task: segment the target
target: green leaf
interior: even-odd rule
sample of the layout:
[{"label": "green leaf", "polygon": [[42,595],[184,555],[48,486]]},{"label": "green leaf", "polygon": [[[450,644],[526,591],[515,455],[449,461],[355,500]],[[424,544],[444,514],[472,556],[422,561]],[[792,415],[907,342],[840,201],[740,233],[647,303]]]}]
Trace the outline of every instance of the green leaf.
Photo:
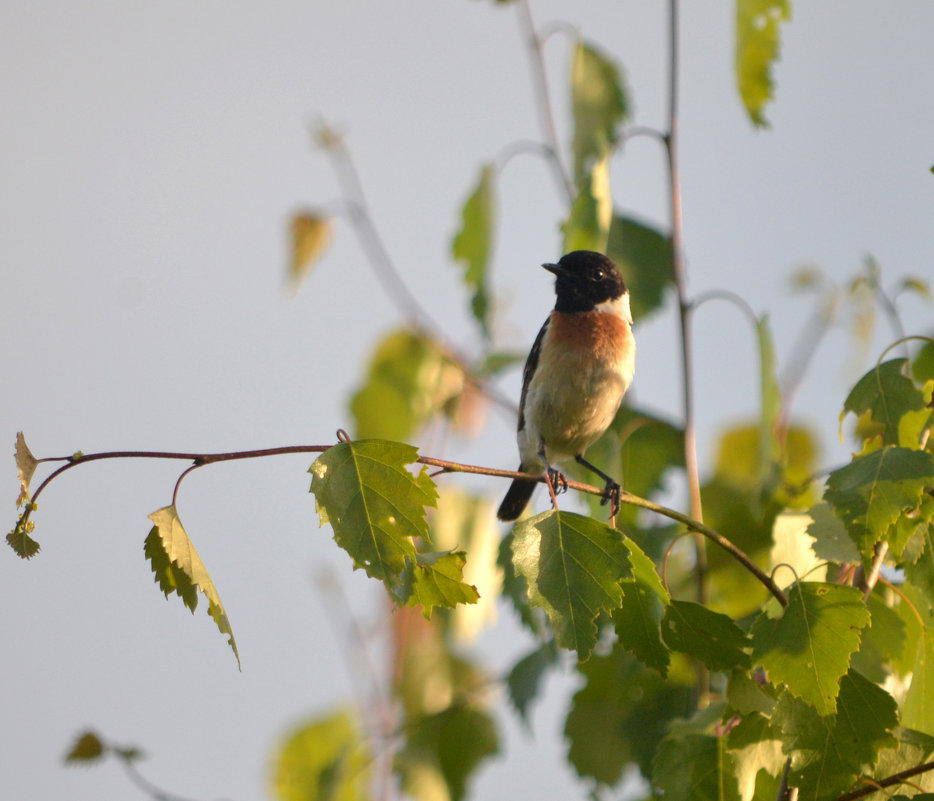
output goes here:
[{"label": "green leaf", "polygon": [[105,747],[103,742],[99,736],[93,731],[85,731],[78,736],[65,757],[65,763],[89,763],[98,761],[103,758],[105,751]]},{"label": "green leaf", "polygon": [[573,202],[567,220],[562,224],[563,242],[563,249],[565,253],[577,250],[591,250],[602,252],[606,251],[612,215],[612,201],[609,184],[608,161],[605,157],[595,163],[592,172],[583,176],[579,183],[577,196]]},{"label": "green leaf", "polygon": [[869,613],[857,589],[847,586],[799,581],[788,590],[789,604],[776,619],[764,612],[759,615],[751,629],[753,665],[763,665],[774,684],[785,683],[792,694],[813,705],[822,716],[836,711],[840,677],[847,671],[851,655],[860,645],[860,630],[869,623]]},{"label": "green leaf", "polygon": [[[919,525],[911,541],[913,548],[920,548],[921,552],[913,560],[903,565],[905,572],[906,578],[912,585],[920,590],[929,610],[934,611],[934,526],[929,522],[925,522]],[[922,506],[928,506],[934,502],[929,496],[925,496]]]},{"label": "green leaf", "polygon": [[39,462],[32,454],[26,443],[22,432],[17,432],[15,444],[15,458],[20,484],[20,492],[15,503],[18,507],[30,502],[30,483]]},{"label": "green leaf", "polygon": [[761,714],[751,714],[742,718],[736,726],[730,730],[727,740],[727,752],[731,759],[738,786],[739,795],[742,801],[751,801],[754,797],[771,799],[777,797],[779,778],[785,762],[780,735]]},{"label": "green leaf", "polygon": [[884,690],[851,670],[841,678],[839,711],[837,715],[820,717],[813,707],[786,694],[781,697],[772,718],[773,727],[781,734],[785,752],[791,756],[792,784],[808,788],[808,798],[833,797],[848,789],[856,777],[873,769],[881,749],[897,746],[897,741],[892,732],[897,723],[896,704]]},{"label": "green leaf", "polygon": [[653,774],[653,784],[662,790],[666,801],[739,801],[739,790],[731,760],[726,751],[726,738],[703,734],[689,734],[682,737],[665,739],[658,751]]},{"label": "green leaf", "polygon": [[580,776],[611,787],[620,781],[627,763],[636,762],[645,776],[649,775],[657,747],[666,734],[670,720],[689,715],[693,707],[693,687],[671,679],[666,682],[654,671],[643,668],[632,655],[617,646],[607,655],[595,655],[577,668],[587,682],[573,697],[564,732],[569,744],[568,760]]},{"label": "green leaf", "polygon": [[771,72],[773,62],[778,58],[780,49],[780,23],[791,18],[790,0],[737,0],[735,69],[739,94],[752,122],[757,126],[767,125],[763,112],[767,103],[772,100],[774,88]]},{"label": "green leaf", "polygon": [[240,666],[239,655],[228,617],[215,586],[193,544],[181,523],[174,505],[161,508],[148,517],[155,523],[145,542],[144,551],[151,564],[156,580],[167,598],[170,592],[178,593],[188,608],[194,611],[197,601],[195,590],[199,590],[209,601],[208,612],[220,632],[228,636],[228,642]]},{"label": "green leaf", "polygon": [[840,416],[841,438],[843,421],[849,412],[860,418],[860,431],[864,439],[880,437],[883,445],[902,445],[906,447],[917,447],[921,431],[930,417],[923,394],[906,375],[908,360],[903,358],[888,361],[878,365],[863,376],[852,389],[845,402]]},{"label": "green leaf", "polygon": [[908,643],[905,622],[898,613],[884,602],[878,592],[873,592],[866,601],[871,615],[870,625],[863,631],[859,651],[852,656],[851,667],[878,684],[884,684],[888,680],[891,668],[900,673],[898,666],[904,663]]},{"label": "green leaf", "polygon": [[499,741],[494,721],[485,711],[469,706],[453,706],[436,714],[427,715],[409,723],[410,736],[403,750],[396,756],[395,769],[400,774],[403,791],[414,798],[446,798],[437,786],[437,777],[443,779],[450,801],[459,801],[466,796],[468,780],[483,761],[499,752]]},{"label": "green leaf", "polygon": [[630,302],[634,320],[638,321],[659,310],[664,302],[666,291],[674,286],[673,260],[670,237],[649,225],[627,216],[613,215],[606,247],[606,253],[619,269],[630,291]]},{"label": "green leaf", "polygon": [[448,356],[439,344],[424,334],[403,329],[391,333],[382,341],[371,358],[364,384],[354,395],[350,403],[355,422],[355,436],[360,439],[388,439],[400,441],[408,440],[438,412],[453,414],[464,389],[464,374],[462,368]]},{"label": "green leaf", "polygon": [[909,689],[902,706],[902,724],[906,726],[934,736],[934,630],[926,625],[921,627],[921,634]]},{"label": "green leaf", "polygon": [[714,612],[699,604],[685,601],[673,600],[667,610],[662,625],[662,632],[665,643],[671,648],[697,658],[712,671],[728,670],[734,667],[747,667],[749,663],[748,649],[750,644],[747,635],[728,616]]},{"label": "green leaf", "polygon": [[403,572],[403,587],[398,596],[405,598],[405,606],[421,606],[425,618],[430,620],[433,609],[437,606],[453,608],[460,604],[476,604],[480,598],[476,587],[465,583],[462,579],[465,562],[465,553],[461,551],[453,552],[448,551],[433,553],[417,553],[414,559],[405,557],[406,568]]},{"label": "green leaf", "polygon": [[333,711],[305,722],[294,729],[279,746],[274,756],[270,778],[270,792],[277,801],[308,801],[312,799],[326,801],[365,801],[371,797],[369,789],[372,759],[355,712],[348,708]]},{"label": "green leaf", "polygon": [[623,594],[619,579],[630,575],[629,551],[622,535],[619,531],[591,518],[571,513],[551,510],[519,522],[514,526],[512,547],[514,567],[528,584],[528,596],[532,605],[544,609],[550,620],[559,646],[577,651],[579,659],[585,662],[597,641],[597,626],[595,620],[600,611],[611,611],[621,606]]},{"label": "green leaf", "polygon": [[334,540],[352,557],[355,569],[364,569],[369,576],[381,580],[399,604],[408,600],[403,590],[407,563],[417,559],[414,538],[430,539],[424,508],[436,505],[437,491],[424,466],[416,476],[406,468],[418,459],[418,450],[409,445],[381,440],[364,440],[338,444],[321,454],[308,471],[313,475],[311,486],[322,526],[329,522],[334,532]]},{"label": "green leaf", "polygon": [[759,349],[761,406],[758,449],[759,461],[757,475],[759,482],[764,485],[778,463],[781,455],[781,449],[777,434],[782,408],[782,400],[778,383],[774,343],[767,314],[758,320],[756,327]]},{"label": "green leaf", "polygon": [[757,671],[751,677],[746,670],[734,669],[731,674],[727,688],[727,699],[729,706],[743,715],[749,715],[753,713],[760,713],[765,716],[769,716],[775,705],[775,698],[769,694],[771,687],[759,682],[763,681]]},{"label": "green leaf", "polygon": [[579,186],[584,176],[591,172],[595,163],[605,158],[618,139],[618,129],[626,117],[628,110],[618,67],[594,47],[580,42],[574,50],[571,73],[571,93],[572,111],[575,128],[573,142],[575,184]]},{"label": "green leaf", "polygon": [[526,725],[530,725],[529,712],[532,702],[538,697],[542,680],[548,671],[557,664],[557,653],[552,644],[545,644],[520,659],[509,672],[506,681],[506,685],[510,700]]},{"label": "green leaf", "polygon": [[[898,742],[897,748],[883,749],[880,753],[874,775],[881,778],[891,776],[917,766],[928,760],[934,751],[934,737],[907,728],[899,727],[892,731]],[[924,790],[934,790],[934,774],[927,772],[912,778],[912,783]],[[929,796],[923,794],[914,796],[915,801],[921,801]]]},{"label": "green leaf", "polygon": [[29,559],[38,553],[40,549],[40,544],[30,536],[35,527],[35,521],[29,519],[29,515],[36,509],[34,504],[28,503],[22,514],[18,518],[14,528],[6,537],[6,541],[19,557]]},{"label": "green leaf", "polygon": [[903,515],[913,516],[920,510],[924,494],[929,487],[934,486],[934,458],[930,453],[892,446],[888,446],[855,458],[850,464],[832,472],[828,479],[824,497],[833,507],[866,560],[871,559],[873,547],[877,542],[887,541],[895,557],[900,555],[912,531],[899,530],[896,524]]},{"label": "green leaf", "polygon": [[289,271],[289,279],[293,286],[298,287],[329,245],[333,232],[333,220],[329,217],[314,213],[300,213],[293,216],[291,223],[291,259]]},{"label": "green leaf", "polygon": [[487,288],[487,279],[493,247],[493,232],[495,221],[495,183],[496,173],[493,165],[486,165],[482,168],[477,185],[465,203],[461,215],[461,225],[452,242],[452,254],[455,260],[463,263],[465,284],[472,290],[471,305],[473,313],[480,325],[484,336],[488,338],[490,334],[489,322],[490,300]]},{"label": "green leaf", "polygon": [[930,341],[926,341],[919,350],[911,364],[911,373],[914,379],[920,383],[934,380],[934,342]]},{"label": "green leaf", "polygon": [[663,677],[667,675],[670,659],[668,649],[662,641],[661,626],[670,598],[657,573],[653,562],[628,538],[625,543],[629,553],[629,559],[632,569],[632,576],[621,580],[623,595],[622,607],[613,612],[614,625],[621,645],[635,654],[644,664],[657,670]]},{"label": "green leaf", "polygon": [[544,627],[544,621],[541,610],[533,609],[529,601],[529,585],[525,578],[517,571],[513,561],[513,551],[514,535],[512,529],[502,539],[498,554],[497,563],[503,572],[502,595],[510,601],[520,620],[535,636],[542,640],[545,636]]},{"label": "green leaf", "polygon": [[809,509],[808,514],[811,520],[807,527],[806,533],[814,539],[813,551],[819,558],[843,564],[856,563],[860,561],[860,554],[841,519],[834,514],[833,508],[827,502],[822,502]]}]

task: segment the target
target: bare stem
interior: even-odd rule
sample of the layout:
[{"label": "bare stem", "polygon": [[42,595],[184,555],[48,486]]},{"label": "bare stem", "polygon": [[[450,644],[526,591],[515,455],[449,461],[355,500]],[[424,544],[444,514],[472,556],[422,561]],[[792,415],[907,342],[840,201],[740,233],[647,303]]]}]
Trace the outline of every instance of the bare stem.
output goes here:
[{"label": "bare stem", "polygon": [[570,204],[573,200],[575,193],[572,179],[561,157],[561,152],[552,105],[547,73],[544,57],[544,41],[536,29],[532,15],[529,0],[523,0],[519,4],[519,11],[530,51],[533,76],[543,135],[547,143],[547,147],[559,184]]},{"label": "bare stem", "polygon": [[930,761],[882,779],[876,780],[867,785],[838,796],[836,801],[850,801],[870,795],[885,788],[900,784],[913,777],[929,771],[934,770],[934,761]]}]

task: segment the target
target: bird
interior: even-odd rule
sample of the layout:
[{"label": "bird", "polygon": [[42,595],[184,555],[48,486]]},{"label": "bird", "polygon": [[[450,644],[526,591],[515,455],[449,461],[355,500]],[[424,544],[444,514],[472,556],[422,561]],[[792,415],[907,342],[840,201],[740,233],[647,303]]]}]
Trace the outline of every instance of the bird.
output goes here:
[{"label": "bird", "polygon": [[[555,275],[556,304],[538,333],[525,363],[519,408],[517,436],[521,473],[545,473],[552,485],[567,486],[567,478],[554,466],[571,458],[606,481],[603,502],[612,499],[614,513],[621,487],[614,479],[584,459],[584,452],[604,433],[613,420],[634,376],[635,344],[628,287],[615,264],[604,254],[580,249],[563,255],[557,262],[540,265]],[[530,478],[514,478],[496,514],[501,521],[517,520],[528,504],[538,481]]]}]

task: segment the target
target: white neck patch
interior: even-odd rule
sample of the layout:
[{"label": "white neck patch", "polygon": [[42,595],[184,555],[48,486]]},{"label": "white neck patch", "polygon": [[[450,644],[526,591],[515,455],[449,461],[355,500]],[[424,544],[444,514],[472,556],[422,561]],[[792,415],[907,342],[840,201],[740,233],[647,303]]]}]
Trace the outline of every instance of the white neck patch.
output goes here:
[{"label": "white neck patch", "polygon": [[632,317],[630,305],[630,296],[628,291],[617,298],[605,301],[595,305],[595,310],[604,313],[613,314],[623,319],[631,325],[632,323]]}]

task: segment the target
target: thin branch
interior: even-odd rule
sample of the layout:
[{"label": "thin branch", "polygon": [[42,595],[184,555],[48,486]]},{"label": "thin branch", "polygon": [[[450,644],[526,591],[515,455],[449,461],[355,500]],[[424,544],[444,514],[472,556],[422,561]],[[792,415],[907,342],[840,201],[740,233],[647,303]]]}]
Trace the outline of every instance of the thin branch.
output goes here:
[{"label": "thin branch", "polygon": [[882,779],[874,781],[872,785],[852,790],[837,797],[836,801],[850,801],[870,795],[884,788],[900,784],[913,777],[929,771],[934,770],[934,761],[930,761]]},{"label": "thin branch", "polygon": [[558,181],[569,203],[573,201],[575,193],[572,179],[560,155],[561,151],[552,105],[547,73],[544,57],[544,40],[537,31],[533,19],[529,0],[523,0],[518,5],[525,35],[528,42],[537,99],[537,105],[541,119],[541,125]]},{"label": "thin branch", "polygon": [[[41,461],[66,461],[67,463],[51,473],[38,487],[21,521],[25,522],[36,505],[36,499],[55,477],[81,464],[108,459],[134,458],[180,460],[191,461],[192,465],[183,472],[183,476],[195,468],[214,463],[289,454],[310,453],[324,453],[334,445],[297,445],[252,450],[211,453],[142,451],[125,450],[73,455],[66,457],[46,458]],[[787,606],[787,598],[768,575],[763,571],[740,549],[725,537],[692,517],[622,490],[620,494],[620,502],[640,507],[657,513],[683,524],[689,529],[719,545],[750,571],[783,606]],[[466,473],[511,479],[525,478],[544,483],[548,482],[547,475],[473,465],[427,456],[418,456],[416,463],[439,468],[441,473]],[[568,479],[566,487],[602,497],[606,489]],[[339,430],[337,438],[342,442],[349,442],[346,432]]]}]

